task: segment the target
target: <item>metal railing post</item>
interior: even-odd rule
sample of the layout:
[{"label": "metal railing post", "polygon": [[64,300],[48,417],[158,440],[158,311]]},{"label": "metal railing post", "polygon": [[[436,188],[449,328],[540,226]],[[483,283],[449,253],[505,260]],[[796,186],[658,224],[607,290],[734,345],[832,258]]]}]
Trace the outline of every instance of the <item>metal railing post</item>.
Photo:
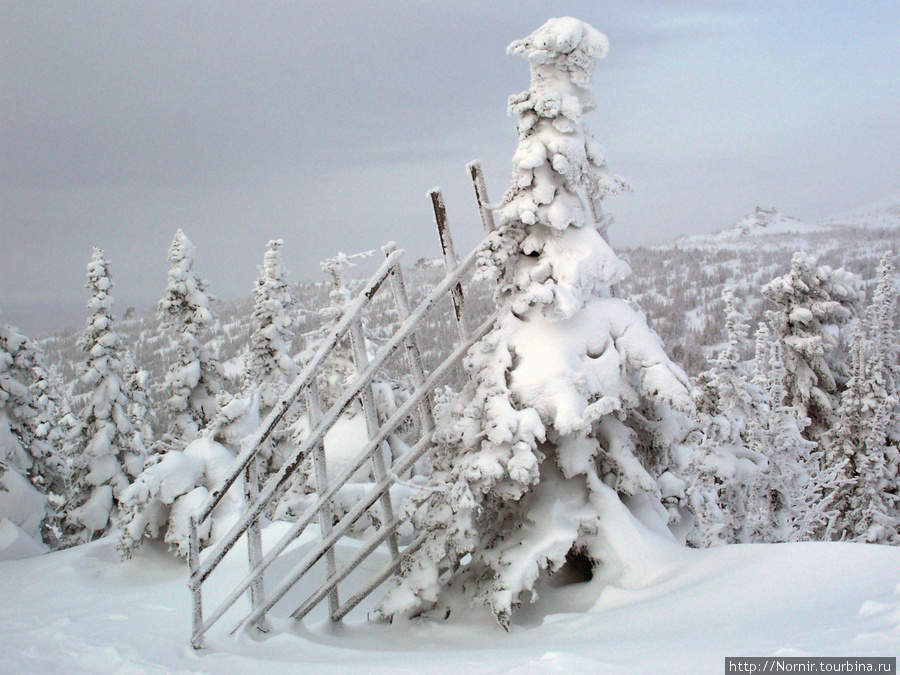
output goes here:
[{"label": "metal railing post", "polygon": [[[194,649],[200,649],[204,646],[203,633],[202,600],[202,585],[191,586],[192,602],[192,634],[191,643]],[[192,514],[190,518],[190,526],[188,560],[189,568],[192,575],[197,569],[199,562],[199,541],[198,526],[196,516]]]},{"label": "metal railing post", "polygon": [[[324,441],[316,445],[312,456],[315,473],[317,495],[321,497],[329,488]],[[313,376],[306,391],[307,408],[310,420],[310,428],[314,428],[321,420],[322,414],[317,381]],[[318,512],[318,519],[321,532],[323,538],[327,537],[332,529],[334,515],[331,500],[326,500]],[[334,576],[336,567],[335,554],[333,548],[326,553],[326,580]],[[337,613],[340,605],[336,586],[328,593],[329,613],[333,615]]]},{"label": "metal railing post", "polygon": [[476,160],[467,165],[467,169],[473,183],[477,203],[484,231],[486,235],[490,234],[496,229],[489,201],[482,169],[480,161]]},{"label": "metal railing post", "polygon": [[[371,381],[362,390],[360,394],[367,430],[368,439],[374,438],[378,432],[379,428],[375,399]],[[355,363],[358,371],[365,371],[369,364],[369,360],[365,345],[365,340],[361,321],[356,321],[351,326],[350,334]],[[376,482],[380,481],[387,475],[387,471],[384,454],[379,446],[372,455],[373,470]],[[393,519],[394,513],[390,491],[385,491],[380,500],[384,521],[387,522]],[[392,533],[388,539],[388,545],[392,556],[398,555],[399,549],[396,533]]]},{"label": "metal railing post", "polygon": [[[263,558],[260,517],[256,516],[252,521],[247,533],[249,569],[254,569]],[[244,491],[248,506],[254,504],[259,495],[259,455],[254,455],[245,471],[244,482]],[[250,586],[251,606],[255,609],[265,604],[264,571],[261,571]],[[264,632],[268,632],[269,628],[264,615],[253,627]]]}]

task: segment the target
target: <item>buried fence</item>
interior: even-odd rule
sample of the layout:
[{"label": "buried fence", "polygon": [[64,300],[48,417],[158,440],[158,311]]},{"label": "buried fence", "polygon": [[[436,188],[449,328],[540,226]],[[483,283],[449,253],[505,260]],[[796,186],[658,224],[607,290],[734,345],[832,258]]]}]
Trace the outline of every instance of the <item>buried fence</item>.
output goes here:
[{"label": "buried fence", "polygon": [[[214,489],[203,508],[191,518],[189,586],[193,601],[192,646],[201,649],[206,632],[249,591],[251,610],[239,620],[238,627],[267,630],[266,614],[323,558],[325,573],[312,592],[290,614],[300,620],[327,597],[330,620],[338,621],[399,569],[403,556],[424,544],[426,533],[418,533],[402,547],[396,532],[409,516],[395,510],[390,491],[404,473],[431,451],[434,427],[433,391],[463,359],[469,349],[491,329],[495,314],[470,331],[463,309],[462,278],[474,267],[483,242],[460,262],[454,250],[441,193],[434,189],[430,193],[447,275],[411,310],[401,265],[402,252],[391,245],[384,247],[385,260],[346,309],[335,326],[254,435],[249,438],[224,479]],[[263,551],[261,518],[302,465],[310,460],[315,474],[316,495],[278,541]],[[455,350],[430,372],[425,371],[416,335],[417,328],[445,297],[451,298],[459,341]],[[302,443],[288,456],[278,472],[261,484],[259,472],[260,452],[297,401],[305,405],[311,429]],[[368,441],[334,476],[328,472],[324,439],[346,410],[357,403],[362,408]],[[374,379],[398,350],[405,352],[405,366],[413,387],[409,398],[380,424],[375,404]],[[203,585],[241,538],[246,537],[250,570],[208,614],[203,613]],[[357,376],[328,410],[322,410],[316,375],[340,343],[349,338]],[[200,558],[199,534],[226,493],[242,477],[247,506],[245,514]],[[370,357],[367,353],[362,322],[363,312],[386,285],[400,321],[399,329]],[[313,522],[321,528],[321,539],[269,590],[265,573]],[[391,560],[356,592],[344,600],[338,588],[349,574],[386,541]],[[338,566],[334,548],[360,518],[373,508],[378,510],[377,529],[363,540],[350,558]],[[332,505],[335,497],[364,465],[370,465],[375,481],[344,515],[336,514]],[[418,438],[391,462],[385,458],[381,445],[412,416],[417,420]],[[480,165],[476,161],[468,166],[486,235],[494,228]]]}]

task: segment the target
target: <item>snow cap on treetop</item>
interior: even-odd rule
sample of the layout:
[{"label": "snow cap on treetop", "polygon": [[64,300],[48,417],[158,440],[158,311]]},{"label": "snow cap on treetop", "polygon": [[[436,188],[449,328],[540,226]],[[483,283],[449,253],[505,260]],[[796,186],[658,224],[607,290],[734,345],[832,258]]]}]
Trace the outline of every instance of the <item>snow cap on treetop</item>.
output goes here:
[{"label": "snow cap on treetop", "polygon": [[527,59],[533,66],[552,66],[563,71],[568,71],[573,82],[582,86],[589,86],[595,61],[606,56],[609,48],[608,38],[602,33],[583,21],[570,17],[552,18],[526,38],[515,41],[507,47],[507,53],[520,55]]},{"label": "snow cap on treetop", "polygon": [[168,261],[177,262],[187,259],[193,259],[196,248],[180,227],[176,232],[169,250]]}]

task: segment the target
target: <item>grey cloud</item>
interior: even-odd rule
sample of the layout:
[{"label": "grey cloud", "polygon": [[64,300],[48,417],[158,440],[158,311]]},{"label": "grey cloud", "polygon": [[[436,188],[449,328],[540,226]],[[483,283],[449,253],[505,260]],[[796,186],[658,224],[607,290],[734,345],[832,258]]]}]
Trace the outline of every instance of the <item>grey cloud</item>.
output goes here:
[{"label": "grey cloud", "polygon": [[[900,103],[896,87],[886,86],[900,78],[897,5],[873,3],[848,15],[839,2],[821,2],[815,16],[802,3],[662,2],[522,2],[159,2],[6,0],[0,7],[0,308],[30,302],[83,304],[83,273],[93,245],[104,247],[112,260],[119,303],[149,306],[164,288],[166,250],[174,230],[182,226],[198,247],[198,266],[221,297],[247,293],[269,237],[285,238],[285,256],[296,278],[317,275],[317,261],[342,247],[372,248],[394,238],[415,257],[436,253],[425,190],[443,185],[460,250],[475,243],[479,230],[463,165],[481,157],[494,198],[505,190],[515,141],[514,122],[505,115],[506,97],[528,87],[528,64],[505,54],[505,46],[560,13],[578,16],[610,35],[613,51],[597,70],[595,91],[601,107],[587,122],[609,152],[612,169],[631,179],[639,192],[609,201],[620,225],[613,240],[624,243],[723,226],[761,201],[807,218],[896,191],[898,131],[889,124]],[[850,167],[827,171],[830,152]]]}]

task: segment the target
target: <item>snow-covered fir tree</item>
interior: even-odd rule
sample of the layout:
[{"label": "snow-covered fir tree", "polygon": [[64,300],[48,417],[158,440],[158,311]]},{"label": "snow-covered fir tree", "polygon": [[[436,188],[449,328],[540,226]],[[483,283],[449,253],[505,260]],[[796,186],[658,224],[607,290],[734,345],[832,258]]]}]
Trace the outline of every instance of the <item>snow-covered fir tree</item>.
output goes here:
[{"label": "snow-covered fir tree", "polygon": [[[319,263],[321,270],[330,277],[329,303],[317,311],[322,320],[318,328],[305,335],[305,348],[298,358],[303,365],[311,360],[322,343],[338,322],[352,299],[352,292],[345,278],[345,270],[356,265],[356,260],[374,255],[374,250],[349,255],[341,252]],[[316,388],[320,413],[329,409],[342,395],[357,373],[349,337],[345,337],[336,344],[316,376]],[[274,512],[276,518],[290,519],[302,512],[308,495],[315,491],[316,481],[311,456],[305,460],[299,470],[292,477]],[[312,429],[311,412],[305,400],[294,408],[284,433],[287,444],[295,446],[301,445]],[[338,426],[347,426],[351,419],[355,420],[353,436],[365,439],[365,430],[359,437],[360,423],[364,423],[359,402],[355,401],[345,413]],[[271,469],[278,470],[285,459],[276,447]],[[332,454],[330,466],[340,461]]]},{"label": "snow-covered fir tree", "polygon": [[748,380],[742,366],[741,354],[747,335],[747,323],[738,309],[732,288],[725,288],[722,295],[725,306],[727,342],[715,360],[712,368],[700,374],[694,398],[697,404],[697,429],[701,437],[687,470],[691,478],[688,494],[696,524],[689,539],[693,546],[708,546],[749,541],[748,521],[751,508],[747,487],[756,475],[766,469],[761,427],[768,411],[765,390]]},{"label": "snow-covered fir tree", "polygon": [[53,377],[53,371],[46,365],[44,356],[39,346],[10,324],[0,324],[0,459],[26,476],[35,487],[43,493],[54,492],[59,494],[63,491],[64,459],[61,453],[63,442],[63,429],[61,425],[65,410],[58,383]]},{"label": "snow-covered fir tree", "polygon": [[67,441],[68,433],[77,422],[71,411],[60,375],[55,365],[46,365],[44,355],[39,351],[34,370],[35,377],[30,387],[35,399],[38,414],[35,420],[35,438],[50,449],[50,460],[40,481],[48,499],[48,515],[42,526],[42,540],[54,550],[61,544],[67,494],[67,480],[71,455]]},{"label": "snow-covered fir tree", "polygon": [[66,466],[63,451],[63,435],[61,422],[64,411],[52,371],[46,366],[39,346],[10,324],[0,324],[0,494],[0,519],[5,518],[34,538],[53,546],[57,544],[55,513],[65,489]]},{"label": "snow-covered fir tree", "polygon": [[769,282],[762,289],[762,294],[776,305],[776,309],[768,313],[769,321],[783,349],[787,403],[797,409],[800,416],[810,420],[805,432],[809,439],[822,443],[827,442],[826,432],[836,424],[835,410],[841,393],[833,369],[832,355],[840,343],[834,332],[855,314],[855,305],[858,300],[857,277],[843,270],[818,265],[815,258],[799,252],[793,255],[790,272]]},{"label": "snow-covered fir tree", "polygon": [[[630,560],[610,532],[611,523],[634,522],[623,501],[664,530],[667,518],[658,481],[690,426],[686,417],[675,411],[691,409],[688,378],[667,358],[660,340],[627,302],[611,297],[610,288],[629,273],[628,266],[615,255],[600,233],[610,222],[600,209],[602,197],[627,188],[625,182],[609,173],[601,149],[583,125],[583,115],[595,106],[589,91],[595,61],[607,54],[608,38],[589,25],[573,18],[552,19],[530,36],[509,46],[509,52],[524,57],[531,65],[531,89],[510,99],[509,111],[518,116],[519,145],[513,159],[513,184],[495,211],[500,223],[481,262],[496,273],[499,316],[493,330],[470,350],[465,363],[471,379],[439,425],[431,486],[417,496],[416,522],[429,533],[427,542],[405,563],[398,582],[379,606],[382,617],[414,614],[435,606],[453,578],[463,577],[504,626],[515,606],[533,597],[538,578],[562,567],[568,554],[581,554],[608,574]],[[679,492],[678,481],[666,479],[667,493]]]},{"label": "snow-covered fir tree", "polygon": [[[896,348],[883,334],[893,332],[893,303],[891,260],[887,257],[882,261],[879,287],[866,319],[859,318],[855,327],[851,349],[851,377],[842,396],[837,423],[831,435],[833,441],[827,455],[827,466],[842,464],[846,481],[837,494],[837,506],[840,513],[832,531],[834,538],[876,543],[900,544],[900,480],[898,476],[897,445],[890,433],[896,427],[897,393],[890,365],[890,355]],[[866,340],[867,327],[872,340]]]},{"label": "snow-covered fir tree", "polygon": [[[276,404],[288,386],[299,375],[300,367],[290,354],[294,333],[292,329],[294,322],[291,312],[297,304],[290,291],[286,270],[281,259],[282,240],[273,240],[268,243],[263,265],[259,267],[259,276],[253,286],[254,309],[252,315],[253,330],[245,357],[244,383],[240,398],[244,400],[244,406],[259,420],[264,419]],[[271,468],[273,452],[277,455],[275,466],[280,466],[280,460],[289,450],[283,446],[289,442],[290,434],[280,429],[272,434],[262,452],[264,474]],[[239,451],[239,439],[234,451]]]},{"label": "snow-covered fir tree", "polygon": [[123,361],[124,388],[127,394],[128,406],[128,414],[133,426],[132,444],[135,450],[146,456],[152,446],[154,438],[153,425],[156,418],[156,411],[151,397],[150,374],[145,370],[138,368],[132,355],[126,352]]},{"label": "snow-covered fir tree", "polygon": [[[318,311],[323,320],[321,327],[307,336],[307,347],[300,356],[301,362],[310,359],[323,340],[340,320],[353,298],[352,288],[346,279],[346,270],[355,266],[355,260],[372,257],[376,251],[367,251],[349,255],[342,252],[320,263],[321,270],[331,277],[331,289],[329,293],[329,305]],[[330,408],[342,395],[359,373],[353,354],[352,342],[348,337],[338,343],[331,353],[318,377],[318,386],[324,411]],[[378,377],[372,383],[377,413],[382,420],[388,418],[408,396],[408,386],[405,382]],[[380,341],[369,329],[368,322],[362,316],[361,323],[364,348],[368,359],[372,359]],[[355,405],[348,414],[358,414],[359,408]]]},{"label": "snow-covered fir tree", "polygon": [[[203,504],[213,486],[234,456],[234,447],[231,451],[215,441],[246,412],[246,405],[222,389],[223,372],[218,360],[203,341],[205,331],[214,320],[206,283],[193,269],[195,247],[179,228],[174,237],[168,258],[171,263],[167,293],[157,306],[161,333],[171,339],[175,347],[175,359],[166,376],[167,410],[172,419],[167,433],[155,444],[142,472],[123,495],[119,522],[122,532],[118,547],[123,558],[129,558],[145,539],[162,537],[182,558],[187,556],[190,514]],[[211,534],[208,525],[200,534],[201,541],[206,541]],[[258,425],[258,404],[254,420]],[[258,400],[255,390],[249,397]]]},{"label": "snow-covered fir tree", "polygon": [[[886,442],[889,462],[900,472],[900,384],[900,335],[895,327],[897,312],[897,293],[894,281],[895,272],[892,253],[888,251],[883,255],[878,268],[878,282],[871,303],[866,313],[869,335],[871,342],[870,375],[885,392],[884,406]],[[894,403],[888,406],[888,399]]]},{"label": "snow-covered fir tree", "polygon": [[78,345],[88,356],[82,369],[81,380],[88,392],[88,402],[77,415],[77,424],[69,433],[71,468],[63,538],[67,544],[83,543],[105,533],[111,527],[121,492],[142,469],[144,460],[143,448],[134,446],[134,428],[129,412],[129,404],[123,380],[123,354],[121,339],[114,326],[112,284],[108,263],[101,250],[96,248],[87,269],[87,288],[92,295],[88,305],[90,313],[85,330],[78,340]]},{"label": "snow-covered fir tree", "polygon": [[275,405],[287,386],[295,379],[300,369],[289,352],[294,336],[291,311],[296,305],[296,300],[291,294],[287,278],[287,272],[281,260],[282,240],[273,240],[268,242],[266,254],[253,289],[254,307],[252,316],[253,326],[246,366],[245,388],[257,388],[260,394],[263,415]]},{"label": "snow-covered fir tree", "polygon": [[[365,251],[360,253],[348,254],[341,252],[319,263],[321,270],[330,277],[329,304],[318,311],[323,321],[319,329],[306,336],[307,340],[306,348],[300,356],[301,362],[310,359],[324,339],[339,321],[353,298],[351,286],[346,279],[346,270],[355,266],[357,260],[372,257],[376,251]],[[349,337],[345,337],[334,348],[317,378],[319,393],[322,399],[323,407],[326,411],[341,396],[357,374],[352,348]]]},{"label": "snow-covered fir tree", "polygon": [[799,418],[796,409],[785,403],[784,373],[781,343],[771,340],[768,324],[760,323],[755,338],[754,383],[765,391],[765,404],[758,426],[760,437],[758,447],[766,461],[765,468],[754,476],[747,489],[749,507],[746,528],[749,541],[765,543],[816,540],[822,538],[837,516],[835,503],[836,491],[844,482],[840,465],[821,468],[823,453],[815,443],[804,438],[802,432],[808,420]]},{"label": "snow-covered fir tree", "polygon": [[163,445],[180,448],[198,436],[201,429],[212,419],[216,412],[216,396],[222,387],[223,371],[215,355],[203,340],[204,332],[214,319],[206,289],[208,285],[194,270],[195,247],[180,229],[176,233],[167,257],[171,263],[166,294],[157,306],[161,334],[174,342],[175,358],[166,376],[164,389],[167,393],[166,408],[172,419]]}]

